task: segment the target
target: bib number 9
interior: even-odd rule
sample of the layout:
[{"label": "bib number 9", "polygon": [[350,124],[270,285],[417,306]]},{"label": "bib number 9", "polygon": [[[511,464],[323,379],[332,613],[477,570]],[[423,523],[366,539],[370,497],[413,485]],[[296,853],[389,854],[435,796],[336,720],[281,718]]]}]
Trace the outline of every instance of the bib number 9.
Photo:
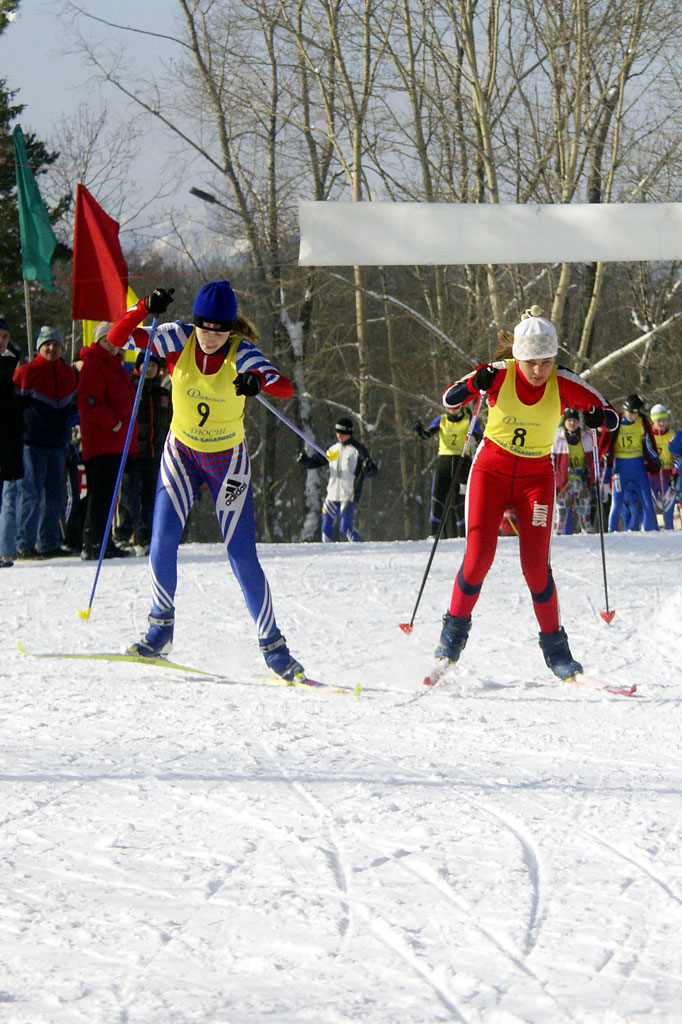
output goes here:
[{"label": "bib number 9", "polygon": [[197,411],[199,415],[199,426],[203,427],[207,420],[209,416],[210,412],[210,406],[204,402],[200,402],[197,406]]}]

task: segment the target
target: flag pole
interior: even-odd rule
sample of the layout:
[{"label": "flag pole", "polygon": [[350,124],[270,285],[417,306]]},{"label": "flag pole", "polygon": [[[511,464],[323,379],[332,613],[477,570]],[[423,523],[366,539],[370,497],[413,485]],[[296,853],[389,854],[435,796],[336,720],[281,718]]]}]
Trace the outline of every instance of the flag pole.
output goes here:
[{"label": "flag pole", "polygon": [[33,340],[32,321],[29,286],[28,281],[24,279],[24,293],[26,320],[27,344],[28,357],[30,361],[34,358],[33,346]]}]

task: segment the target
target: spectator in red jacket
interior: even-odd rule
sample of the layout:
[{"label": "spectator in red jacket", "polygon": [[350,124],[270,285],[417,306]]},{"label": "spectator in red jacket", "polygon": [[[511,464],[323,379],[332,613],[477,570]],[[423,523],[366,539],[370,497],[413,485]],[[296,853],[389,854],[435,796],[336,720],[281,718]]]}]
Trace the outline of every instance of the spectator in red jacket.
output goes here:
[{"label": "spectator in red jacket", "polygon": [[[79,378],[77,391],[83,459],[86,473],[87,497],[81,557],[85,560],[98,558],[114,493],[115,485],[135,398],[135,388],[123,364],[123,356],[121,350],[107,341],[106,335],[111,323],[100,323],[94,333],[94,342],[87,352]],[[131,553],[119,547],[110,539],[105,549],[104,557],[123,557]],[[137,452],[137,424],[133,429],[129,453],[134,456]]]},{"label": "spectator in red jacket", "polygon": [[64,344],[57,329],[45,325],[41,327],[36,344],[37,354],[33,360],[16,368],[14,375],[15,390],[22,408],[24,425],[23,446],[24,477],[21,489],[17,526],[18,559],[31,559],[49,557],[63,553],[61,547],[60,518],[63,500],[63,475],[67,445],[70,439],[77,379],[76,371],[63,360]]},{"label": "spectator in red jacket", "polygon": [[[161,383],[163,372],[163,358],[155,353],[150,353],[136,419],[138,430],[138,454],[128,460],[123,478],[114,533],[115,542],[120,546],[133,546],[136,555],[149,554],[156,489],[162,454],[171,419],[172,412],[170,390]],[[140,352],[136,361],[133,379],[136,388],[140,387],[140,375],[145,356],[145,352]]]}]

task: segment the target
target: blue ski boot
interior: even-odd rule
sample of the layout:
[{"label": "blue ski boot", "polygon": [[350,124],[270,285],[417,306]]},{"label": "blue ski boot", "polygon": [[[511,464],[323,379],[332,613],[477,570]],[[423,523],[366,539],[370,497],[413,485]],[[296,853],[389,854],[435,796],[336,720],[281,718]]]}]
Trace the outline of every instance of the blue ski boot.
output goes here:
[{"label": "blue ski boot", "polygon": [[471,617],[454,617],[447,611],[442,618],[443,625],[440,638],[434,653],[436,660],[447,660],[453,663],[457,662],[462,651],[466,645],[471,625]]},{"label": "blue ski boot", "polygon": [[570,651],[566,634],[564,628],[560,627],[559,631],[552,633],[539,632],[539,642],[546,664],[559,679],[567,681],[573,679],[575,675],[583,671],[582,665],[574,659]]},{"label": "blue ski boot", "polygon": [[306,676],[302,665],[295,659],[291,655],[284,636],[279,632],[270,638],[259,640],[259,644],[265,660],[268,667],[286,681],[293,681],[296,676]]},{"label": "blue ski boot", "polygon": [[145,635],[138,641],[130,646],[126,653],[152,658],[165,657],[171,651],[174,627],[174,616],[172,612],[162,616],[157,616],[150,614],[148,618],[149,627]]}]

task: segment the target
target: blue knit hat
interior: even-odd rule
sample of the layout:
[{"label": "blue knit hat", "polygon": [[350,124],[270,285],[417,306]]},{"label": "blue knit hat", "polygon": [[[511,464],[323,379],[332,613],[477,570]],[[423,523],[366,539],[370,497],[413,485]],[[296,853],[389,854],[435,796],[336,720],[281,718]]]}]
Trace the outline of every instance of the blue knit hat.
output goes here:
[{"label": "blue knit hat", "polygon": [[64,343],[62,337],[57,329],[43,324],[40,329],[36,344],[36,349],[39,350],[43,344],[53,341],[59,342],[64,349]]},{"label": "blue knit hat", "polygon": [[221,332],[230,330],[233,326],[237,313],[237,300],[229,281],[218,281],[205,284],[198,292],[193,305],[193,323],[203,329]]}]

